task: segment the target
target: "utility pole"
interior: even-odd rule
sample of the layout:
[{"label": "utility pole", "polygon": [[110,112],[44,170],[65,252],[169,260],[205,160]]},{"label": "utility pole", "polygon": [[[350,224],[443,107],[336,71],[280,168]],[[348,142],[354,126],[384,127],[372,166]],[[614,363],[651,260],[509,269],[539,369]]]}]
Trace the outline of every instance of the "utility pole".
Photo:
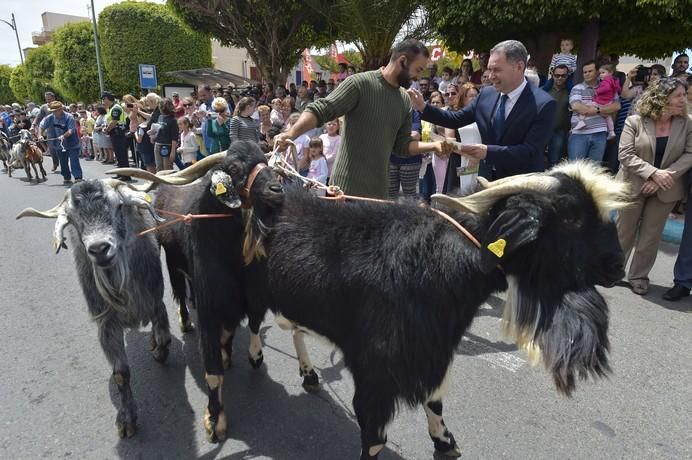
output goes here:
[{"label": "utility pole", "polygon": [[87,9],[90,10],[92,22],[94,36],[96,56],[97,64],[98,76],[99,80],[100,94],[104,93],[104,83],[100,55],[100,48],[97,28],[94,5],[94,0],[91,0],[91,5],[87,5]]},{"label": "utility pole", "polygon": [[23,53],[21,48],[20,41],[18,36],[18,32],[15,19],[14,13],[12,13],[11,16],[11,22],[10,22],[0,19],[1,22],[3,22],[12,28],[15,33],[16,38],[19,52],[20,56],[20,61],[22,65],[24,64]]}]

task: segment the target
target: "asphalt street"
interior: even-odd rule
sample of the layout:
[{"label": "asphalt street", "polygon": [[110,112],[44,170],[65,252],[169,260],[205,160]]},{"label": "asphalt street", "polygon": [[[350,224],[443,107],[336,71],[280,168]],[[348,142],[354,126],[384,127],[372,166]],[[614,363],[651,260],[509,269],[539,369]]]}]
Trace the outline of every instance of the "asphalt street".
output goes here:
[{"label": "asphalt street", "polygon": [[[58,203],[65,191],[61,176],[50,173],[47,183],[28,183],[22,170],[12,178],[0,172],[0,310],[3,314],[0,349],[4,364],[0,373],[0,459],[227,459],[352,460],[359,457],[359,433],[351,405],[354,385],[338,350],[319,340],[307,338],[308,347],[324,387],[318,395],[304,393],[290,336],[276,326],[269,314],[263,327],[265,365],[254,371],[247,360],[248,333],[244,327],[236,336],[233,366],[226,373],[224,399],[229,420],[228,440],[220,444],[208,444],[201,423],[206,402],[203,372],[195,333],[182,335],[177,327],[176,308],[167,283],[165,297],[174,336],[167,364],[157,364],[147,350],[148,329],[125,333],[131,368],[133,392],[139,408],[138,431],[134,438],[119,440],[115,427],[117,391],[110,379],[111,371],[98,345],[95,324],[89,319],[69,250],[56,255],[51,247],[52,220],[14,218],[26,206],[47,209]],[[671,303],[660,298],[670,285],[677,246],[664,244],[651,276],[652,288],[646,297],[635,296],[625,286],[601,290],[611,307],[611,364],[615,373],[607,380],[582,383],[572,399],[559,396],[544,369],[529,366],[526,355],[501,335],[502,298],[490,297],[457,351],[449,395],[445,400],[445,422],[461,445],[463,459],[692,459],[692,299]],[[433,450],[422,409],[402,409],[388,431],[389,443],[380,458],[388,460],[433,459]],[[92,162],[83,164],[86,178],[102,177],[108,167]]]}]

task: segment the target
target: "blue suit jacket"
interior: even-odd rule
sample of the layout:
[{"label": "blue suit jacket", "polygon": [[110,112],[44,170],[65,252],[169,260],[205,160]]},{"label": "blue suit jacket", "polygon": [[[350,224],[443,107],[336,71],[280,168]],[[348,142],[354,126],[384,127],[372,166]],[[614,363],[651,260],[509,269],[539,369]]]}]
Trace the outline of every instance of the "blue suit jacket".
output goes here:
[{"label": "blue suit jacket", "polygon": [[480,165],[479,174],[490,180],[494,180],[518,174],[543,171],[545,147],[553,131],[556,104],[553,98],[544,91],[528,82],[506,120],[501,136],[497,139],[492,124],[494,113],[500,94],[494,87],[483,87],[478,96],[469,106],[457,112],[438,109],[427,104],[422,114],[422,119],[447,128],[456,129],[476,122],[483,142],[487,147],[487,157]]}]

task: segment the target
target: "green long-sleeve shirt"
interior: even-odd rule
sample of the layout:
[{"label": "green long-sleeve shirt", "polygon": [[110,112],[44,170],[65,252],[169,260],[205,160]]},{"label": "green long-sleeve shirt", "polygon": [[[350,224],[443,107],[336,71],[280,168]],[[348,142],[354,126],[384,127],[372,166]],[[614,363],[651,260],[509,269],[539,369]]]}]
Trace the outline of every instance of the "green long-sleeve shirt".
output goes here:
[{"label": "green long-sleeve shirt", "polygon": [[209,152],[211,154],[220,152],[229,148],[230,142],[230,119],[227,119],[223,124],[219,124],[216,119],[208,119],[206,125],[206,134],[208,139],[210,139],[211,144]]},{"label": "green long-sleeve shirt", "polygon": [[313,113],[321,124],[344,115],[344,122],[341,128],[342,141],[337,156],[330,183],[338,186],[347,194],[385,199],[388,194],[388,177],[389,159],[392,152],[402,156],[408,156],[408,145],[411,140],[411,104],[408,96],[403,88],[391,86],[384,78],[380,69],[353,75],[347,78],[329,95],[308,105],[305,110]]}]

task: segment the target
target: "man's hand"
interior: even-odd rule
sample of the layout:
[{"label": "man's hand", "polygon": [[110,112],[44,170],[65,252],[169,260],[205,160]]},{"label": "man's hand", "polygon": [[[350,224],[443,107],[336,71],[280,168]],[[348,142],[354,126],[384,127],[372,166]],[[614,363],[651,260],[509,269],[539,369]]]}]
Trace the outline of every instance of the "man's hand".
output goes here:
[{"label": "man's hand", "polygon": [[412,107],[416,110],[421,112],[426,108],[426,104],[422,95],[418,90],[414,89],[408,89],[407,92],[411,101]]},{"label": "man's hand", "polygon": [[487,145],[481,144],[466,144],[461,146],[460,151],[463,154],[476,159],[477,160],[484,160],[487,155]]},{"label": "man's hand", "polygon": [[673,171],[661,170],[659,169],[648,179],[652,181],[659,187],[664,190],[669,190],[673,186],[674,182],[673,174],[676,172]]},{"label": "man's hand", "polygon": [[649,196],[654,194],[658,192],[659,188],[659,187],[656,183],[651,180],[647,180],[642,186],[641,190],[641,194]]},{"label": "man's hand", "polygon": [[[277,143],[281,151],[283,151],[291,145],[292,139],[291,135],[287,132],[277,134],[274,138],[274,142],[276,146]],[[275,147],[271,145],[272,149]]]}]

